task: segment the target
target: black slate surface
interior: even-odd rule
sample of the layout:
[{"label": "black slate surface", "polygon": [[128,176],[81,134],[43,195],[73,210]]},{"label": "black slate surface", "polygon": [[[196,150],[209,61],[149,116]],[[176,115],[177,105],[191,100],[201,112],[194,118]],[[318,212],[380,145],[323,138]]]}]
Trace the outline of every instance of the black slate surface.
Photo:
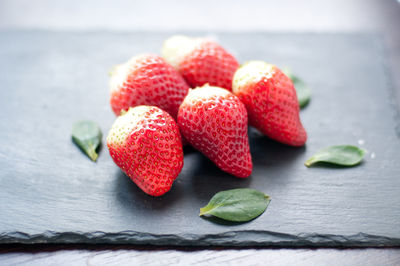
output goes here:
[{"label": "black slate surface", "polygon": [[[114,165],[104,144],[97,163],[93,163],[72,143],[70,133],[73,122],[82,119],[93,119],[99,123],[104,133],[103,143],[114,118],[108,103],[108,69],[142,52],[158,52],[167,33],[53,32],[29,31],[3,31],[0,35],[0,243],[126,243],[164,245],[279,246],[291,247],[302,246],[400,246],[400,143],[397,131],[399,120],[396,102],[392,102],[391,79],[387,76],[383,43],[379,36],[368,34],[277,34],[255,33],[221,33],[214,36],[242,61],[258,59],[289,67],[311,86],[313,95],[311,102],[300,114],[310,137],[305,148],[293,148],[276,143],[251,131],[250,136],[254,167],[253,175],[247,179],[237,179],[222,172],[200,154],[192,151],[185,156],[185,167],[170,192],[161,198],[153,198],[144,194]],[[217,191],[240,187],[258,188],[273,197],[268,209],[260,218],[247,223],[234,224],[198,218],[199,211]],[[319,149],[333,144],[356,144],[368,150],[364,163],[354,168],[305,168],[303,162]]]}]

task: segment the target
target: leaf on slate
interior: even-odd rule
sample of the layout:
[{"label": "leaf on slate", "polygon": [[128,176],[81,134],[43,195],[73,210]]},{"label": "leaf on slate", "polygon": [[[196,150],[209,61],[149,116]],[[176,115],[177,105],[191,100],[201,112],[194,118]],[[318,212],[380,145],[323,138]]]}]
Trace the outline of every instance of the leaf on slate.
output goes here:
[{"label": "leaf on slate", "polygon": [[84,152],[92,159],[90,160],[96,161],[98,155],[96,152],[96,150],[100,144],[102,135],[101,131],[99,127],[95,122],[91,121],[79,121],[74,124],[72,130],[72,138],[75,144]]},{"label": "leaf on slate", "polygon": [[285,68],[283,71],[292,81],[296,90],[296,92],[298,99],[300,108],[303,108],[308,105],[309,102],[311,98],[311,92],[310,88],[306,85],[304,81],[297,76],[293,75],[289,69]]},{"label": "leaf on slate", "polygon": [[268,206],[270,202],[270,197],[259,191],[252,189],[245,188],[241,189],[233,189],[219,192],[213,196],[209,203],[204,207],[200,209],[200,216],[205,215],[211,215],[225,220],[237,222],[245,222],[253,219],[262,214]]},{"label": "leaf on slate", "polygon": [[305,162],[305,166],[310,167],[310,166],[320,162],[328,163],[337,165],[346,166],[355,166],[361,162],[366,151],[355,146],[349,145],[339,145],[335,146],[328,147],[319,151]]}]

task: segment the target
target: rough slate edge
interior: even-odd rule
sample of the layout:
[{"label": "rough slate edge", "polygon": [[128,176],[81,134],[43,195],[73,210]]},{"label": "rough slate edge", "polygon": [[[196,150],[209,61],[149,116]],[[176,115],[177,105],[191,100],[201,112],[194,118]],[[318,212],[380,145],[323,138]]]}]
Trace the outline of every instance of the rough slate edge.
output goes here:
[{"label": "rough slate edge", "polygon": [[60,233],[49,231],[44,232],[41,234],[31,235],[20,232],[7,233],[0,235],[0,244],[63,244],[124,244],[143,245],[166,246],[197,246],[201,247],[210,246],[239,247],[258,247],[256,246],[286,248],[289,246],[294,248],[307,247],[317,247],[342,248],[349,247],[353,248],[364,247],[400,247],[400,238],[393,238],[360,233],[353,235],[343,236],[327,234],[307,234],[293,235],[266,231],[248,230],[246,231],[232,231],[217,235],[213,234],[201,236],[193,234],[163,235],[126,231],[116,233],[94,232],[90,233],[76,232],[70,232]]},{"label": "rough slate edge", "polygon": [[[207,246],[240,247],[270,247],[285,248],[289,247],[296,248],[306,247],[311,248],[345,248],[374,247],[400,247],[400,238],[395,238],[383,236],[360,233],[352,235],[312,234],[305,233],[296,235],[270,231],[248,230],[240,231],[229,231],[219,234],[198,235],[196,234],[155,234],[132,231],[110,232],[61,232],[47,231],[37,234],[29,234],[21,232],[6,232],[0,235],[0,244],[112,244],[152,245],[157,246],[194,246],[203,247]],[[380,34],[372,33],[331,33],[342,35],[371,35],[377,37],[383,71],[386,78],[385,86],[389,91],[388,96],[393,114],[394,130],[399,140],[400,138],[400,103],[396,103],[395,93],[400,93],[400,89],[395,88],[393,84],[388,57],[388,52],[387,48],[384,44],[384,40]],[[202,35],[207,34],[206,32],[177,32],[177,34]],[[268,32],[246,32],[244,33],[260,34]],[[213,32],[213,35],[223,34],[227,32]],[[240,34],[240,32],[228,32],[232,34]],[[24,31],[16,31],[19,32],[31,32],[30,30]],[[292,33],[296,35],[300,35],[303,33]],[[52,32],[52,31],[39,31],[37,32]],[[93,33],[98,33],[98,31],[89,31]],[[0,30],[0,33],[9,31]],[[125,32],[128,33],[140,33],[138,32]],[[149,32],[152,34],[158,33],[156,32]],[[17,32],[13,30],[10,32]]]}]

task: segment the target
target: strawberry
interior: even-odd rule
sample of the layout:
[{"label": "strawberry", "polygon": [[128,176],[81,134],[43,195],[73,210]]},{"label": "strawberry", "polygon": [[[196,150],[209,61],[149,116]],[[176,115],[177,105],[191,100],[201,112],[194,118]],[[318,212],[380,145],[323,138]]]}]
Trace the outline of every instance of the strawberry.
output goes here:
[{"label": "strawberry", "polygon": [[117,66],[111,75],[110,85],[111,89],[111,99],[110,101],[112,109],[117,116],[122,110],[126,111],[131,107],[142,105],[151,105],[156,106],[168,112],[172,117],[176,118],[179,106],[188,92],[189,87],[177,71],[163,59],[157,55],[145,54],[134,57],[124,64]]},{"label": "strawberry", "polygon": [[249,124],[259,130],[270,138],[285,144],[295,146],[300,146],[304,145],[307,139],[307,134],[301,123],[299,115],[299,105],[295,89],[291,80],[276,66],[259,61],[250,61],[239,68],[234,75],[233,86],[233,93],[245,104],[248,114],[249,120]]},{"label": "strawberry", "polygon": [[166,112],[157,107],[149,106],[138,106],[130,109],[125,113],[123,112],[115,121],[107,137],[107,145],[111,156],[115,163],[146,193],[153,196],[160,196],[170,190],[173,182],[180,172],[183,166],[183,152],[179,129],[174,119]]},{"label": "strawberry", "polygon": [[178,116],[178,124],[182,133],[190,144],[214,162],[222,170],[238,177],[248,177],[252,171],[252,163],[249,145],[247,129],[247,113],[244,105],[237,97],[227,90],[221,88],[209,86],[208,84],[202,87],[190,90],[179,109]]},{"label": "strawberry", "polygon": [[217,43],[211,40],[204,38],[191,38],[183,36],[173,36],[165,41],[162,51],[162,56],[179,71],[191,87],[201,86],[207,83],[213,86],[216,86],[231,90],[232,84],[232,80],[234,73],[239,66],[238,62],[233,55],[229,53]]}]

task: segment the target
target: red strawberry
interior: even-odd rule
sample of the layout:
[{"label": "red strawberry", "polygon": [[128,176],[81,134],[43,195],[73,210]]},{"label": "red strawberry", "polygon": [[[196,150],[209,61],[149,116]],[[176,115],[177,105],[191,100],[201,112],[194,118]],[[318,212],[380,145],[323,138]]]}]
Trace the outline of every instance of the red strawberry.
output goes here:
[{"label": "red strawberry", "polygon": [[116,164],[146,193],[153,196],[160,196],[170,190],[173,182],[180,172],[183,166],[183,153],[180,135],[178,127],[174,119],[166,112],[156,107],[148,106],[137,106],[124,113],[116,119],[107,137],[107,145],[111,156]]},{"label": "red strawberry", "polygon": [[191,87],[201,86],[207,83],[213,86],[217,86],[231,90],[233,76],[239,65],[235,58],[216,42],[203,38],[191,38],[183,36],[174,36],[165,41],[162,51],[162,54],[165,59],[179,71]]},{"label": "red strawberry", "polygon": [[111,91],[111,99],[110,101],[112,109],[117,116],[123,110],[127,111],[131,107],[142,105],[151,105],[156,106],[168,112],[172,117],[176,118],[179,106],[188,92],[189,87],[177,71],[163,59],[156,55],[140,55],[132,58],[128,62],[117,67],[113,73],[110,81]]},{"label": "red strawberry", "polygon": [[182,133],[190,144],[201,152],[215,163],[220,169],[238,177],[248,177],[252,171],[252,163],[249,145],[247,129],[247,113],[244,105],[237,97],[230,92],[221,88],[205,85],[205,86],[191,90],[180,107],[178,114],[178,124]]},{"label": "red strawberry", "polygon": [[249,120],[249,124],[256,128],[269,137],[285,144],[295,146],[300,146],[304,145],[307,139],[307,134],[301,123],[299,115],[299,105],[295,89],[291,80],[279,69],[275,66],[261,61],[252,61],[245,64],[238,69],[234,76],[233,85],[233,91],[245,105],[248,113]]}]

